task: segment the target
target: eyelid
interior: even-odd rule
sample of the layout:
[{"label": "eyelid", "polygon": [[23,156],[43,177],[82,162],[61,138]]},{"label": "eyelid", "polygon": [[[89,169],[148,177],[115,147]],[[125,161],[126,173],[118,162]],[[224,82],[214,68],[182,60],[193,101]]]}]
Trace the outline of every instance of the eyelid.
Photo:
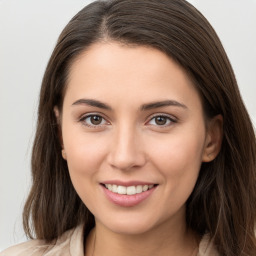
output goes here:
[{"label": "eyelid", "polygon": [[149,120],[145,123],[147,124],[153,119],[157,117],[164,117],[170,120],[171,124],[159,125],[153,125],[151,126],[156,126],[160,128],[163,128],[168,127],[178,122],[177,118],[172,115],[163,113],[157,113],[152,115],[146,120]]},{"label": "eyelid", "polygon": [[[96,112],[92,112],[84,114],[79,117],[78,122],[81,122],[82,124],[83,125],[90,128],[101,128],[106,125],[109,125],[110,123],[107,119],[102,113]],[[85,121],[88,118],[93,116],[98,116],[102,118],[105,122],[104,124],[95,125],[91,124],[90,126],[90,124],[86,124]]]}]

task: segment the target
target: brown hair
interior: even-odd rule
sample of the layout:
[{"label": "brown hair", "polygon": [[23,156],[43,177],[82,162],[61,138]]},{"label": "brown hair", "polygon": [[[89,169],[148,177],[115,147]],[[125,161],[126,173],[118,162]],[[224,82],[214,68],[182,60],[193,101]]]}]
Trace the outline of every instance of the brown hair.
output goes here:
[{"label": "brown hair", "polygon": [[93,43],[105,40],[110,40],[129,44],[150,46],[158,49],[165,53],[182,66],[185,71],[190,76],[202,99],[206,116],[210,118],[218,114],[222,115],[224,120],[223,129],[224,134],[221,151],[214,161],[202,164],[198,180],[192,193],[187,202],[187,225],[201,235],[208,232],[213,240],[220,254],[225,256],[256,255],[256,241],[254,231],[256,217],[256,145],[254,131],[249,117],[241,98],[233,71],[225,52],[217,35],[206,19],[191,5],[183,0],[111,0],[109,1],[97,1],[84,8],[70,21],[61,34],[47,66],[42,83],[39,106],[37,127],[32,156],[32,168],[33,184],[24,209],[23,218],[25,232],[31,238],[35,232],[35,237],[40,239],[51,240],[58,237],[67,230],[85,221],[86,233],[94,226],[94,218],[78,196],[71,183],[66,162],[62,158],[57,124],[53,109],[56,105],[61,111],[69,69],[75,59]]}]

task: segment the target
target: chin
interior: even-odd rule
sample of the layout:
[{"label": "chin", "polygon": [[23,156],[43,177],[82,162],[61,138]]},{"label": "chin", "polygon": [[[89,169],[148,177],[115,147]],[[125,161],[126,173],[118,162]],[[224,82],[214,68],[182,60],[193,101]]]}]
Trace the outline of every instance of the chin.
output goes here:
[{"label": "chin", "polygon": [[137,216],[133,214],[129,214],[125,216],[120,216],[116,217],[103,219],[96,221],[97,224],[97,222],[104,226],[104,227],[112,232],[119,234],[126,235],[139,235],[148,232],[158,226],[162,222],[158,220],[157,220],[152,216],[145,217],[145,215],[141,216]]},{"label": "chin", "polygon": [[108,225],[112,232],[124,235],[139,235],[147,232],[151,230],[152,228],[152,226],[148,224],[144,223],[139,223],[139,224],[129,221],[128,221],[124,223],[116,223],[112,225],[113,226]]}]

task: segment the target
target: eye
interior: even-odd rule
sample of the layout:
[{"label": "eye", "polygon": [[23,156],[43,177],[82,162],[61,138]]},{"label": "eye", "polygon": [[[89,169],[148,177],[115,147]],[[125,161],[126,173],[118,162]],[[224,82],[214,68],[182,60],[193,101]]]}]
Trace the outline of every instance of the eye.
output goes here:
[{"label": "eye", "polygon": [[150,125],[159,126],[161,126],[165,127],[171,125],[172,123],[176,123],[176,120],[175,119],[168,116],[162,115],[157,115],[150,119],[151,120],[147,123]]},{"label": "eye", "polygon": [[102,116],[95,114],[89,114],[91,115],[87,115],[83,117],[82,117],[80,121],[84,123],[83,124],[89,127],[95,127],[102,126],[108,124],[108,123]]}]

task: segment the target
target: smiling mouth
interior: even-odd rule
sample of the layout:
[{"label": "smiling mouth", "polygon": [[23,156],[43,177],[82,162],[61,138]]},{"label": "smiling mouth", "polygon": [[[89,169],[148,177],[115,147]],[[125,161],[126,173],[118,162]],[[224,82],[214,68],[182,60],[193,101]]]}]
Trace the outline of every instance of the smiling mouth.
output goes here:
[{"label": "smiling mouth", "polygon": [[156,186],[158,185],[152,185],[154,184],[148,185],[143,185],[129,186],[125,186],[113,184],[101,184],[103,185],[110,191],[117,194],[126,195],[131,195],[140,194],[149,190]]}]

